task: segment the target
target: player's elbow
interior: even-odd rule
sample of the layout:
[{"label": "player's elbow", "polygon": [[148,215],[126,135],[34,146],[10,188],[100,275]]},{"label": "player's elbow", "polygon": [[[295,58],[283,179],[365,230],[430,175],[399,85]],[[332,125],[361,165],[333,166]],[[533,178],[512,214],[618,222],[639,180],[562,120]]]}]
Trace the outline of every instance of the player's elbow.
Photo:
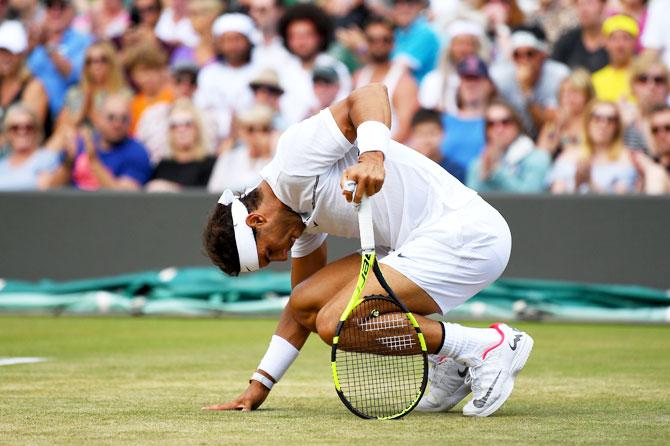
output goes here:
[{"label": "player's elbow", "polygon": [[388,90],[386,86],[382,83],[372,83],[359,88],[358,88],[351,93],[349,97],[350,105],[354,103],[362,102],[364,101],[368,103],[371,98],[377,98],[385,100],[388,100]]}]

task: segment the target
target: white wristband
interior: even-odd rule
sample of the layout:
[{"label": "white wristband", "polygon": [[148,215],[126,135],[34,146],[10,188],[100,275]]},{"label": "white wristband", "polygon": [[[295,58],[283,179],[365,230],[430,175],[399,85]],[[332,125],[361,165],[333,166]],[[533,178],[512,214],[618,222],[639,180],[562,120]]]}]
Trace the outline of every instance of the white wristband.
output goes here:
[{"label": "white wristband", "polygon": [[357,127],[357,146],[361,154],[370,151],[380,151],[385,154],[387,153],[390,140],[390,130],[384,123],[377,121],[366,121]]},{"label": "white wristband", "polygon": [[268,374],[277,382],[281,379],[286,371],[298,356],[299,352],[292,344],[279,336],[273,335],[267,351],[257,368],[264,371]]},{"label": "white wristband", "polygon": [[254,372],[250,380],[254,380],[259,382],[264,385],[267,389],[271,390],[274,384],[273,381],[268,378],[260,373],[256,372]]}]

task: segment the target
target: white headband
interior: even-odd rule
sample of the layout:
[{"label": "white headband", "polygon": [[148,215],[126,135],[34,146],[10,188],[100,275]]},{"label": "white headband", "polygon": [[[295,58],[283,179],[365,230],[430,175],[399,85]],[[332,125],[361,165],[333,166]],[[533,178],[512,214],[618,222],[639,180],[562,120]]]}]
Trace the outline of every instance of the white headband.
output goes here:
[{"label": "white headband", "polygon": [[252,228],[246,224],[246,219],[249,214],[244,204],[235,196],[231,190],[226,189],[217,202],[223,205],[227,205],[231,204],[231,210],[233,222],[235,238],[240,264],[240,272],[251,272],[259,270],[259,266],[256,242],[254,236]]},{"label": "white headband", "polygon": [[521,47],[530,47],[542,52],[547,52],[547,45],[539,39],[532,33],[527,31],[516,31],[512,34],[511,39],[511,43],[513,50]]}]

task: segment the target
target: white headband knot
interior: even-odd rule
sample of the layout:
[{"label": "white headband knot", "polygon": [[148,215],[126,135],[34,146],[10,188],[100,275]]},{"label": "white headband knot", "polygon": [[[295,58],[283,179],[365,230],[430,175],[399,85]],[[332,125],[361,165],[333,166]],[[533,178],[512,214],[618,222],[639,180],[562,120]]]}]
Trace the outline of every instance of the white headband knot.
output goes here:
[{"label": "white headband knot", "polygon": [[234,194],[230,189],[226,189],[217,202],[227,207],[230,203],[234,230],[235,240],[240,263],[240,272],[251,272],[259,270],[259,264],[256,243],[252,228],[246,224],[246,219],[249,214],[247,208]]}]

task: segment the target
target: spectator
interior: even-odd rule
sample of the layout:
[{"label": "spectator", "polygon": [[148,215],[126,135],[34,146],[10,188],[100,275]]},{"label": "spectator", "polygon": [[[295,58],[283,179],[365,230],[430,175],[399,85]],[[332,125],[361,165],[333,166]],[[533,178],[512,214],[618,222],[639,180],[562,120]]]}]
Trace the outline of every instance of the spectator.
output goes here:
[{"label": "spectator", "polygon": [[208,183],[216,158],[207,154],[202,121],[200,114],[191,101],[185,98],[180,98],[172,106],[168,115],[169,134],[168,141],[170,157],[159,162],[155,169],[151,180],[146,187],[148,191],[159,192],[177,192],[186,187],[198,187],[205,188]]},{"label": "spectator", "polygon": [[325,9],[326,13],[334,19],[336,31],[335,32],[336,40],[328,52],[346,65],[350,72],[355,72],[361,65],[359,58],[364,52],[366,48],[365,41],[361,28],[367,23],[372,14],[366,0],[333,0],[321,2],[321,6]]},{"label": "spectator", "polygon": [[253,96],[249,84],[259,71],[257,66],[252,62],[251,51],[257,36],[253,21],[248,16],[238,13],[224,14],[215,21],[212,29],[220,59],[214,63],[208,65],[201,70],[198,76],[198,89],[195,94],[195,104],[205,111],[215,115],[218,128],[218,135],[219,139],[227,138],[231,133],[231,126],[234,115],[250,107],[253,102]]},{"label": "spectator", "polygon": [[42,83],[26,66],[26,53],[28,46],[27,34],[19,21],[7,20],[0,25],[0,119],[2,122],[4,113],[11,105],[21,102],[30,107],[37,118],[37,125],[39,129],[43,129],[46,121],[50,120],[47,94]]},{"label": "spectator", "polygon": [[7,133],[7,140],[9,148],[9,154],[0,159],[0,191],[17,190],[46,189],[50,186],[53,174],[59,166],[57,153],[39,148],[40,136],[37,117],[32,110],[21,104],[15,104],[10,106],[5,114],[3,125]]},{"label": "spectator", "polygon": [[278,70],[285,66],[291,62],[292,57],[284,45],[281,38],[278,33],[278,23],[284,11],[283,2],[279,0],[250,0],[249,5],[249,13],[261,35],[255,47],[253,56],[256,63],[263,67],[268,67]]},{"label": "spectator", "polygon": [[644,31],[641,35],[641,43],[644,48],[656,52],[663,60],[666,66],[670,67],[670,34],[667,29],[668,19],[670,16],[670,3],[666,0],[651,0],[649,7],[646,24]]},{"label": "spectator", "polygon": [[131,102],[131,115],[130,130],[131,134],[135,134],[137,125],[146,109],[155,104],[172,102],[173,93],[169,85],[167,57],[162,48],[150,43],[145,43],[134,48],[129,52],[126,66],[132,80],[138,91]]},{"label": "spectator", "polygon": [[130,108],[129,99],[124,95],[109,95],[104,101],[100,113],[95,115],[95,132],[91,133],[87,127],[83,127],[78,138],[76,134],[73,135],[63,153],[63,164],[59,171],[59,179],[57,183],[63,185],[70,183],[79,189],[88,190],[108,189],[137,190],[150,178],[152,170],[147,153],[143,145],[131,138],[128,131],[130,123]]},{"label": "spectator", "polygon": [[282,113],[280,107],[280,100],[284,94],[284,90],[280,84],[277,72],[271,68],[265,68],[251,81],[250,86],[254,95],[254,104],[265,105],[273,110],[273,127],[282,131],[288,127],[288,122],[286,118]]},{"label": "spectator", "polygon": [[552,58],[567,65],[572,69],[583,67],[593,73],[605,67],[608,63],[608,55],[605,49],[605,41],[602,30],[603,16],[606,0],[576,0],[576,8],[579,19],[579,25],[562,35],[556,43],[552,54]]},{"label": "spectator", "polygon": [[625,15],[632,18],[637,22],[639,29],[639,34],[636,43],[636,51],[642,50],[642,46],[640,40],[640,36],[645,30],[648,14],[648,7],[647,9],[648,0],[618,0],[618,4],[612,10],[608,11],[608,15],[619,15],[617,14]]},{"label": "spectator", "polygon": [[575,0],[539,0],[538,9],[530,14],[531,15],[526,23],[529,25],[535,25],[540,27],[546,31],[548,43],[553,46],[560,36],[567,30],[578,24],[578,18],[574,6]]},{"label": "spectator", "polygon": [[509,59],[512,51],[510,39],[512,31],[524,24],[526,20],[525,16],[518,4],[517,0],[475,0],[474,3],[478,10],[484,14],[486,21],[486,30],[487,34],[493,42],[494,46],[493,56],[495,61]]},{"label": "spectator", "polygon": [[414,115],[411,122],[411,133],[408,141],[408,145],[415,150],[438,164],[447,170],[448,162],[444,157],[441,148],[442,142],[444,138],[444,132],[441,115],[438,111],[434,110],[421,108]]},{"label": "spectator", "polygon": [[639,149],[648,153],[651,146],[651,136],[648,131],[648,119],[651,112],[655,109],[668,104],[670,82],[668,69],[655,53],[645,53],[635,59],[631,66],[631,88],[635,103],[621,101],[620,106],[624,123],[624,141],[626,146],[632,149]]},{"label": "spectator", "polygon": [[642,192],[655,195],[670,193],[670,107],[663,105],[652,111],[649,118],[650,124],[650,131],[652,135],[652,157],[648,156],[640,151],[635,151],[633,159],[635,165],[641,177],[641,182]]},{"label": "spectator", "polygon": [[125,61],[127,51],[132,51],[132,49],[138,46],[152,44],[158,46],[164,45],[158,38],[155,33],[155,29],[161,14],[161,0],[133,0],[130,12],[130,25],[121,37],[119,46],[123,49],[122,59]]},{"label": "spectator", "polygon": [[171,64],[186,62],[190,62],[201,68],[208,64],[216,61],[216,53],[212,31],[212,25],[222,11],[222,4],[217,0],[189,0],[187,7],[187,11],[188,17],[198,38],[198,43],[194,46],[187,46],[183,45],[176,48],[171,56]]},{"label": "spectator", "polygon": [[340,82],[336,69],[328,65],[317,65],[313,68],[312,83],[315,97],[317,98],[316,108],[312,110],[311,115],[330,106],[336,101],[340,88]]},{"label": "spectator", "polygon": [[390,56],[394,45],[394,24],[380,17],[373,17],[366,25],[364,30],[368,46],[368,63],[355,73],[354,78],[355,88],[360,88],[373,82],[382,83],[387,87],[391,106],[392,121],[391,134],[392,138],[400,142],[405,142],[409,135],[411,120],[419,106],[417,98],[418,90],[416,82],[406,68],[404,64],[391,60]]},{"label": "spectator", "polygon": [[64,104],[65,95],[68,88],[78,83],[84,62],[86,48],[91,44],[91,38],[72,29],[70,25],[75,11],[68,0],[46,0],[47,9],[42,34],[37,45],[29,56],[27,64],[32,73],[40,79],[47,93],[51,115],[58,116]]},{"label": "spectator", "polygon": [[272,127],[272,110],[265,106],[257,105],[238,115],[239,126],[240,144],[231,150],[223,153],[218,157],[208,185],[208,191],[213,192],[221,192],[227,189],[238,191],[244,191],[249,187],[257,184],[260,178],[260,172],[271,160],[274,154],[277,136]]},{"label": "spectator", "polygon": [[512,107],[501,101],[493,101],[486,109],[486,145],[480,158],[473,163],[468,170],[466,184],[470,187],[481,192],[541,193],[544,189],[545,177],[549,169],[551,161],[549,154],[545,151],[536,148],[533,141],[523,133],[523,129],[520,119],[516,117]]},{"label": "spectator", "polygon": [[584,141],[582,145],[573,149],[564,151],[557,160],[548,178],[552,193],[572,193],[577,192],[614,193],[618,194],[635,192],[637,182],[637,173],[632,159],[630,150],[624,146],[623,137],[623,126],[617,105],[612,102],[595,100],[586,109],[584,125]]},{"label": "spectator", "polygon": [[331,66],[336,70],[340,88],[336,96],[336,100],[344,99],[349,93],[352,86],[351,75],[344,64],[326,53],[333,39],[333,22],[320,7],[312,4],[298,4],[286,10],[277,27],[288,51],[297,58],[291,66],[279,73],[281,79],[291,79],[286,84],[286,94],[290,101],[290,106],[284,109],[285,114],[290,118],[292,122],[296,122],[306,117],[309,111],[319,107],[312,83],[312,72],[315,66]]},{"label": "spectator", "polygon": [[419,84],[424,76],[434,68],[439,50],[439,39],[426,19],[422,14],[427,6],[426,0],[393,0],[393,5],[391,11],[391,18],[397,27],[395,33],[395,46],[392,56],[395,60],[405,63],[410,69]]},{"label": "spectator", "polygon": [[29,48],[33,48],[36,42],[38,41],[42,31],[42,25],[46,16],[46,9],[44,2],[37,0],[12,0],[0,2],[0,21],[6,18],[13,17],[22,23],[29,36]]},{"label": "spectator", "polygon": [[606,47],[609,59],[609,64],[593,74],[593,83],[598,99],[617,102],[622,99],[629,101],[633,100],[630,81],[630,68],[633,60],[635,49],[635,40],[638,35],[638,26],[634,19],[621,15],[608,17],[603,24],[602,30],[606,40]]},{"label": "spectator", "polygon": [[547,58],[547,46],[541,30],[536,28],[522,28],[512,33],[511,42],[513,50],[513,63],[499,62],[491,67],[491,76],[498,91],[507,102],[514,107],[515,112],[520,116],[525,131],[533,137],[537,136],[539,130],[546,120],[551,119],[556,110],[557,104],[558,89],[561,81],[569,74],[569,70],[565,65]]},{"label": "spectator", "polygon": [[84,68],[80,84],[69,89],[66,95],[65,106],[58,120],[59,124],[70,125],[77,127],[83,123],[91,123],[93,115],[100,107],[106,97],[113,94],[123,94],[132,95],[127,85],[114,48],[109,41],[98,41],[87,48]]},{"label": "spectator", "polygon": [[167,43],[170,47],[175,48],[182,45],[188,47],[194,47],[198,44],[199,38],[193,27],[188,14],[188,0],[172,0],[170,6],[163,9],[155,28],[155,35],[162,41]]},{"label": "spectator", "polygon": [[584,111],[589,103],[595,96],[590,73],[582,68],[574,71],[561,82],[559,90],[559,106],[555,118],[547,122],[543,127],[538,140],[537,145],[551,154],[554,159],[562,152],[583,145],[583,133]]},{"label": "spectator", "polygon": [[452,113],[456,111],[456,93],[458,86],[459,78],[456,72],[456,65],[467,57],[476,55],[485,60],[487,52],[483,28],[475,22],[466,20],[458,20],[449,25],[447,31],[449,40],[441,54],[438,68],[428,73],[421,82],[419,93],[419,101],[422,107]]},{"label": "spectator", "polygon": [[488,71],[484,61],[475,56],[470,56],[458,64],[459,85],[457,93],[457,108],[455,113],[443,114],[443,125],[446,131],[446,136],[441,146],[442,153],[449,162],[447,170],[454,176],[464,183],[467,170],[472,162],[478,158],[485,144],[485,128],[484,117],[486,109],[496,92],[494,87],[488,75]]},{"label": "spectator", "polygon": [[81,14],[75,19],[73,27],[80,32],[88,34],[93,34],[96,38],[106,40],[120,37],[127,29],[130,23],[130,15],[126,9],[123,0],[102,0],[96,5],[86,14]]}]

